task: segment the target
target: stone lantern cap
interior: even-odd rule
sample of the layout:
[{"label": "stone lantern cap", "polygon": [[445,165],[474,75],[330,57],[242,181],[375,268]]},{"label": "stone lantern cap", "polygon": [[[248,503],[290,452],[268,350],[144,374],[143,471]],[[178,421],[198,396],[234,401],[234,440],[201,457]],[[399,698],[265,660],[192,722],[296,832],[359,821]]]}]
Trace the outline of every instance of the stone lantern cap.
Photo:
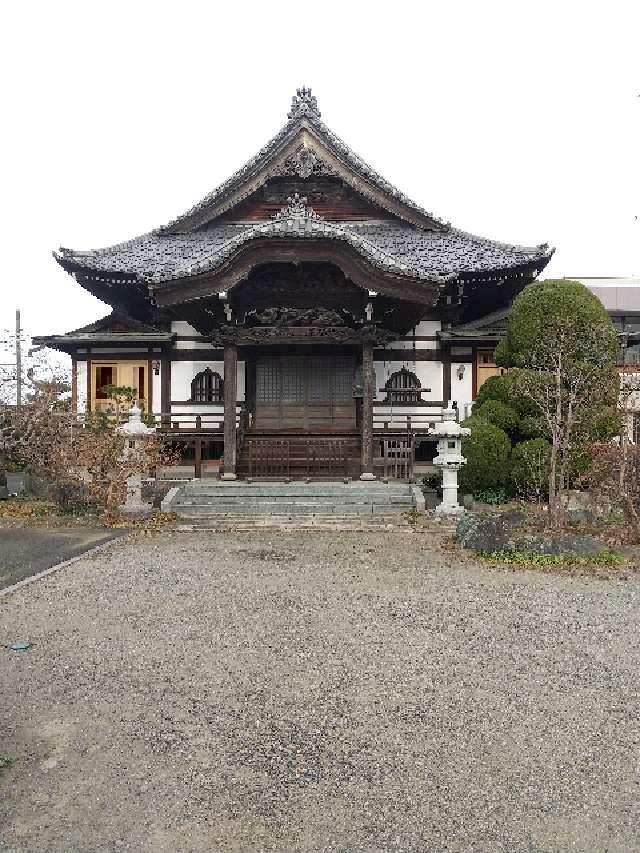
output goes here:
[{"label": "stone lantern cap", "polygon": [[129,411],[129,418],[128,422],[119,427],[118,431],[122,434],[133,438],[140,437],[155,433],[155,427],[149,427],[144,424],[141,419],[142,411],[140,407],[134,404]]},{"label": "stone lantern cap", "polygon": [[443,420],[429,430],[429,434],[437,438],[442,439],[450,438],[453,439],[458,439],[471,434],[471,430],[462,426],[457,422],[455,410],[446,408],[443,412]]}]

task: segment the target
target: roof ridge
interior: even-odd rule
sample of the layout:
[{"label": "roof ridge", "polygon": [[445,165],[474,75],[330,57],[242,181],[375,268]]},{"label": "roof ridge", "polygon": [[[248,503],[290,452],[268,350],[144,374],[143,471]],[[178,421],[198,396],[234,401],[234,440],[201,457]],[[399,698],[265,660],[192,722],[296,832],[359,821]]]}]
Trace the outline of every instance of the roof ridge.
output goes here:
[{"label": "roof ridge", "polygon": [[438,225],[449,227],[450,223],[444,221],[420,206],[383,177],[322,121],[316,98],[310,88],[303,87],[298,89],[292,100],[292,105],[287,117],[287,121],[274,136],[269,139],[247,162],[183,213],[166,224],[153,230],[152,234],[165,234],[204,210],[228,191],[244,182],[270,158],[276,155],[279,147],[294,135],[294,131],[300,128],[315,130],[339,161],[359,173],[361,177],[373,185],[384,194],[391,196],[396,202]]}]

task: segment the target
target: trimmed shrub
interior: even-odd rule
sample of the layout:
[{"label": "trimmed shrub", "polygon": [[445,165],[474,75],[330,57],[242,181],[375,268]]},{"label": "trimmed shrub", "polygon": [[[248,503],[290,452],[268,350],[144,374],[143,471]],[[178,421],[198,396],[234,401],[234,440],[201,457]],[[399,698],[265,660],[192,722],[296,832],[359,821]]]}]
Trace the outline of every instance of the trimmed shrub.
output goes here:
[{"label": "trimmed shrub", "polygon": [[471,435],[464,438],[462,442],[462,452],[468,462],[460,471],[459,482],[462,490],[476,495],[482,492],[492,491],[506,486],[509,480],[509,460],[511,444],[506,432],[489,421],[475,416],[464,421],[463,426],[471,428]]},{"label": "trimmed shrub", "polygon": [[521,437],[526,440],[531,439],[543,438],[545,434],[545,430],[540,418],[532,415],[531,416],[521,417],[518,430]]},{"label": "trimmed shrub", "polygon": [[487,399],[479,406],[474,407],[473,416],[481,418],[488,421],[508,433],[513,433],[518,429],[519,423],[519,418],[517,412],[509,405],[497,399]]},{"label": "trimmed shrub", "polygon": [[516,492],[526,498],[541,500],[547,497],[548,491],[549,463],[551,448],[549,442],[542,438],[537,438],[514,445],[511,457],[511,480]]},{"label": "trimmed shrub", "polygon": [[491,376],[482,384],[478,390],[473,413],[485,402],[489,400],[497,400],[513,408],[520,418],[536,415],[536,407],[532,400],[518,392],[516,385],[521,372],[517,369],[513,369],[500,376]]}]

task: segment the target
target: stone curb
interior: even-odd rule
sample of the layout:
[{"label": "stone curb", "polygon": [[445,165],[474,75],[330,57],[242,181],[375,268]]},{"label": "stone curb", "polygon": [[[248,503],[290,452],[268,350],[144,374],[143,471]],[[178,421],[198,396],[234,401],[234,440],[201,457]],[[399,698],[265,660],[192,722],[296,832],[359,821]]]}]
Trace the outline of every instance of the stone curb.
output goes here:
[{"label": "stone curb", "polygon": [[0,590],[0,598],[15,592],[21,588],[39,580],[60,570],[86,557],[112,546],[114,543],[122,541],[131,534],[128,533],[121,536],[117,536],[107,541],[94,546],[83,552],[69,559],[56,564],[40,572],[22,580],[10,586]]}]

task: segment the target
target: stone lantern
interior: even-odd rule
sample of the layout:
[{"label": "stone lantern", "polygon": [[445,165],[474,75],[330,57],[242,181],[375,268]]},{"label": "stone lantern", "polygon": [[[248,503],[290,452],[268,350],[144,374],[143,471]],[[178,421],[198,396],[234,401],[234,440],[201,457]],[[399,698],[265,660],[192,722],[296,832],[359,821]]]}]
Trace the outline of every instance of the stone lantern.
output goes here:
[{"label": "stone lantern", "polygon": [[461,447],[462,438],[470,434],[471,430],[460,426],[456,419],[456,413],[454,409],[445,409],[442,414],[443,420],[428,432],[438,439],[438,455],[433,459],[433,464],[442,470],[442,481],[443,497],[442,501],[436,508],[435,512],[437,516],[461,516],[464,512],[464,508],[458,504],[458,470],[466,463],[466,459],[462,456]]},{"label": "stone lantern", "polygon": [[[118,428],[118,432],[125,437],[124,458],[128,458],[130,452],[138,441],[142,440],[156,431],[154,427],[148,427],[141,421],[142,409],[135,403],[129,411],[129,421]],[[142,501],[142,473],[137,473],[127,477],[126,500],[122,510],[126,513],[136,513],[145,512],[150,509],[150,505]]]}]

